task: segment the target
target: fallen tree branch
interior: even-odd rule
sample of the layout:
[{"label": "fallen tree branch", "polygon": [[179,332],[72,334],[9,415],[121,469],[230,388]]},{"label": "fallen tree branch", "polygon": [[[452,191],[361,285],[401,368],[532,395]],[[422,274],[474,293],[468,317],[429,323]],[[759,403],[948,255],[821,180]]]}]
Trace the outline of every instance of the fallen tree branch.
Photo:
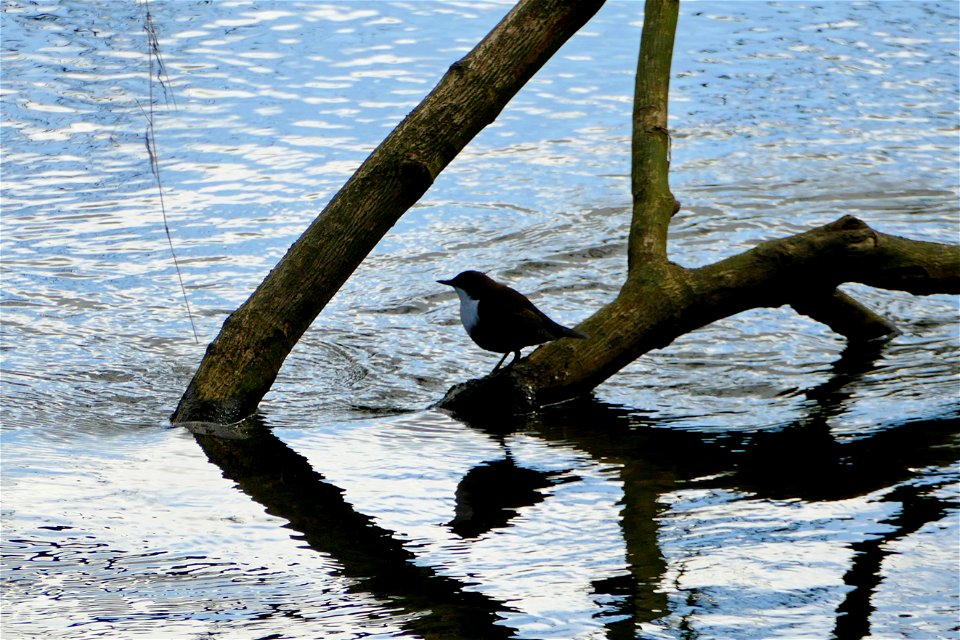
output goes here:
[{"label": "fallen tree branch", "polygon": [[[672,263],[641,265],[634,270],[617,298],[577,327],[592,337],[588,340],[560,340],[544,345],[505,371],[452,388],[438,406],[457,411],[490,410],[490,397],[509,398],[508,411],[528,411],[543,405],[563,401],[588,392],[644,353],[669,345],[677,337],[721,319],[755,308],[809,303],[811,296],[831,296],[840,283],[855,282],[922,295],[937,293],[960,293],[960,246],[917,241],[880,233],[850,215],[834,222],[794,236],[768,241],[740,254],[697,269],[687,269]],[[856,303],[847,296],[834,299],[833,314],[846,313],[845,335],[865,328],[876,332],[878,323],[892,328],[885,320],[852,311]]]},{"label": "fallen tree branch", "polygon": [[832,330],[848,339],[848,341],[860,343],[875,340],[892,338],[901,333],[893,323],[838,289],[828,294],[802,295],[792,300],[790,304],[794,310],[826,325]]},{"label": "fallen tree branch", "polygon": [[434,90],[391,133],[354,174],[246,302],[227,318],[217,338],[212,342],[171,419],[175,422],[196,421],[232,423],[252,414],[271,385],[290,350],[344,282],[402,214],[422,196],[443,169],[480,130],[490,123],[523,85],[602,5],[604,0],[521,0],[475,49],[451,67]]},{"label": "fallen tree branch", "polygon": [[858,282],[881,288],[904,290],[918,295],[960,292],[960,247],[911,240],[879,233],[858,219],[847,215],[828,225],[786,238],[767,241],[747,251],[699,269],[686,269],[667,260],[667,236],[670,220],[680,207],[669,188],[668,92],[673,40],[679,9],[679,0],[646,0],[634,102],[631,187],[633,199],[626,282],[615,300],[576,327],[591,337],[587,340],[558,340],[544,345],[505,371],[453,387],[437,405],[463,413],[491,411],[523,412],[585,394],[648,351],[665,347],[681,335],[749,309],[790,304],[852,339],[892,335],[897,329],[846,294],[834,293],[843,282]]}]

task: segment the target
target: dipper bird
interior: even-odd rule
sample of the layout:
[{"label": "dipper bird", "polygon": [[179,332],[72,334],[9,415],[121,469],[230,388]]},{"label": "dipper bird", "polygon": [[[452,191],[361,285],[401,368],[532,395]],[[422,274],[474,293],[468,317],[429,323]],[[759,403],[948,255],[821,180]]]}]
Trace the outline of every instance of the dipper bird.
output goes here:
[{"label": "dipper bird", "polygon": [[563,326],[554,321],[536,307],[527,297],[513,289],[497,282],[480,271],[467,270],[448,280],[440,280],[436,282],[454,287],[460,300],[460,319],[467,333],[476,344],[483,349],[504,354],[491,373],[498,370],[511,351],[515,356],[508,366],[512,366],[520,356],[520,351],[523,347],[541,344],[556,339],[566,337],[584,339],[589,337],[580,331]]}]

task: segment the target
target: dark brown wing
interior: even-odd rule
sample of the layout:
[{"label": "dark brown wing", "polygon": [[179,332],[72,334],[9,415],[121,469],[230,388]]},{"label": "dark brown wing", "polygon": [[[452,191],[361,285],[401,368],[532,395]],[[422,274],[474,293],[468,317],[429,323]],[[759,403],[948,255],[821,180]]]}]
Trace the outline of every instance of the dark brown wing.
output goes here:
[{"label": "dark brown wing", "polygon": [[581,333],[558,324],[548,317],[523,295],[509,287],[504,286],[493,295],[485,296],[480,305],[480,320],[477,335],[472,336],[479,346],[485,349],[503,353],[542,343],[562,337],[586,337]]}]

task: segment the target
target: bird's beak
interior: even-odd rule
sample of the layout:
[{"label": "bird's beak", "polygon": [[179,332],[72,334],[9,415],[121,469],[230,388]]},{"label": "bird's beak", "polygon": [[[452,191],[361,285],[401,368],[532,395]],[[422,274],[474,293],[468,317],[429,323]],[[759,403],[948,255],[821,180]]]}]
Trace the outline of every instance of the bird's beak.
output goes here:
[{"label": "bird's beak", "polygon": [[438,283],[450,286],[453,286],[451,280],[437,280]]}]

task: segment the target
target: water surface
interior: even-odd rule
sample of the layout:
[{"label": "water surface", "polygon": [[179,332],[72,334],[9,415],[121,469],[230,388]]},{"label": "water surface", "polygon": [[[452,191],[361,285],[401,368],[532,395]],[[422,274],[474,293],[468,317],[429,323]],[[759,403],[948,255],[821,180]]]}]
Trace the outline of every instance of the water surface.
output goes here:
[{"label": "water surface", "polygon": [[[467,268],[482,269],[524,291],[561,322],[575,323],[615,296],[623,277],[629,203],[629,121],[642,4],[610,1],[457,158],[368,258],[296,346],[245,439],[196,434],[166,422],[209,341],[370,151],[510,8],[502,3],[149,2],[163,59],[150,61],[143,3],[3,2],[2,327],[3,636],[12,637],[404,638],[457,636],[543,638],[936,638],[958,633],[957,298],[844,288],[901,327],[902,336],[873,350],[853,351],[823,327],[786,309],[756,310],[706,327],[636,361],[586,400],[505,424],[470,424],[427,408],[452,384],[484,373],[496,362],[462,335],[452,293],[433,282]],[[671,258],[687,266],[707,264],[756,244],[853,214],[884,232],[946,243],[958,239],[957,7],[952,3],[688,3],[682,7],[671,92],[672,188],[684,207],[672,223]],[[144,137],[152,107],[166,214],[200,339],[195,342],[172,262]]]}]

